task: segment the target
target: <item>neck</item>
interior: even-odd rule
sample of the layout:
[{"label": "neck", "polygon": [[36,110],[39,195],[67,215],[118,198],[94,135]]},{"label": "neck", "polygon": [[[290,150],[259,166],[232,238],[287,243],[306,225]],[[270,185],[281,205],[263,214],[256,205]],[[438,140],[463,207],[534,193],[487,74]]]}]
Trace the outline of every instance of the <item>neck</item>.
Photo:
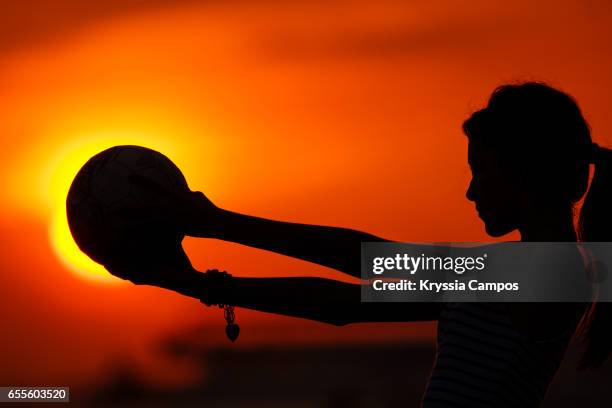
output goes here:
[{"label": "neck", "polygon": [[573,222],[573,216],[571,207],[567,209],[555,209],[551,207],[541,206],[540,208],[532,206],[523,218],[525,220],[519,228],[522,241],[543,242],[573,242],[577,241],[577,236]]}]

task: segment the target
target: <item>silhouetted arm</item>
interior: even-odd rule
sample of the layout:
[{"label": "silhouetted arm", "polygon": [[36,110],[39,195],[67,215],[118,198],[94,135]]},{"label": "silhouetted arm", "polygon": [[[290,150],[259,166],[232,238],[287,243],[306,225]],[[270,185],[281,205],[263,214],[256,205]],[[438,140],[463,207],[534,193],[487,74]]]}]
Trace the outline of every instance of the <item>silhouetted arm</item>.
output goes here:
[{"label": "silhouetted arm", "polygon": [[151,224],[155,219],[155,225],[169,225],[187,235],[206,238],[216,238],[270,251],[308,261],[332,268],[356,277],[360,276],[361,242],[387,242],[380,237],[350,229],[276,221],[237,213],[219,208],[215,205],[201,192],[167,190],[161,185],[141,176],[134,175],[129,177],[134,186],[157,198],[144,206],[140,204],[133,208],[123,208],[122,211],[128,219],[143,219]]},{"label": "silhouetted arm", "polygon": [[355,277],[360,277],[361,242],[389,242],[379,237],[355,230],[341,228],[276,221],[237,213],[220,209],[215,212],[213,218],[204,211],[200,216],[196,215],[191,219],[189,235],[220,239],[274,252],[315,263],[341,271]]},{"label": "silhouetted arm", "polygon": [[170,288],[185,295],[200,299],[209,299],[211,289],[214,293],[215,303],[224,303],[259,311],[312,320],[340,326],[353,323],[368,322],[400,322],[437,320],[442,303],[402,303],[360,302],[360,285],[346,283],[329,279],[305,277],[289,278],[231,278],[230,289],[222,290],[218,287],[211,288],[205,274],[197,273],[180,285]]}]

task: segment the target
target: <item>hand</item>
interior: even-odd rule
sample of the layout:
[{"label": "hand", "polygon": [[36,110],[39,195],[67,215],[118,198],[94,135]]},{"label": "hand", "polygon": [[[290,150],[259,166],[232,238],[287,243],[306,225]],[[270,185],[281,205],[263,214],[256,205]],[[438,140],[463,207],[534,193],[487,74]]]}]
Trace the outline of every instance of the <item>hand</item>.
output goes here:
[{"label": "hand", "polygon": [[118,239],[111,259],[106,260],[105,268],[114,275],[140,285],[144,284],[162,287],[170,289],[180,286],[198,272],[194,269],[181,244],[183,237],[170,230],[162,228],[158,225],[150,224],[142,225],[132,222]]},{"label": "hand", "polygon": [[125,208],[121,210],[123,214],[135,219],[146,219],[151,222],[164,224],[171,229],[181,234],[203,237],[211,235],[209,231],[219,218],[220,209],[201,192],[187,190],[171,190],[151,179],[138,175],[128,177],[134,188],[139,190],[141,194],[150,198],[147,203],[137,207]]}]

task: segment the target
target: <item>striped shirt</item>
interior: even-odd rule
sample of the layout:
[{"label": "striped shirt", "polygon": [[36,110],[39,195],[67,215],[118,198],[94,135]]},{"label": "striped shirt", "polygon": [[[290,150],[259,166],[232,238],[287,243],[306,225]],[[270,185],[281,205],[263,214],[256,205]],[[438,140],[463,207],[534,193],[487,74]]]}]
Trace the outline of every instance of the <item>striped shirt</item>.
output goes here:
[{"label": "striped shirt", "polygon": [[517,329],[510,320],[503,303],[448,303],[443,306],[438,323],[437,351],[436,360],[422,402],[422,408],[457,407],[538,407],[541,403],[549,385],[562,360],[573,333],[566,333],[552,340],[535,341]]}]

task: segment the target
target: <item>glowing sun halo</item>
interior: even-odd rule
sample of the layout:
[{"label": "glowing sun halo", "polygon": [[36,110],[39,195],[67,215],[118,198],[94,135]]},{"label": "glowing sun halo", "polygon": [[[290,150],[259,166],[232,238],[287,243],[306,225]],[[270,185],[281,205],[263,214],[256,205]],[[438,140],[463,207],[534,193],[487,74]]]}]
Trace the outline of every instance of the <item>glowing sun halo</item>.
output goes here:
[{"label": "glowing sun halo", "polygon": [[141,137],[133,135],[102,137],[92,138],[86,141],[82,141],[75,145],[64,149],[58,156],[51,171],[49,184],[52,209],[49,232],[52,246],[60,259],[68,268],[79,276],[89,280],[104,283],[118,283],[123,281],[111,275],[103,266],[96,263],[80,250],[73,239],[68,225],[66,211],[66,197],[72,181],[79,170],[89,158],[103,150],[116,145],[132,144],[145,146],[172,155],[173,151],[171,143],[165,143],[159,140],[152,141],[150,137]]}]

